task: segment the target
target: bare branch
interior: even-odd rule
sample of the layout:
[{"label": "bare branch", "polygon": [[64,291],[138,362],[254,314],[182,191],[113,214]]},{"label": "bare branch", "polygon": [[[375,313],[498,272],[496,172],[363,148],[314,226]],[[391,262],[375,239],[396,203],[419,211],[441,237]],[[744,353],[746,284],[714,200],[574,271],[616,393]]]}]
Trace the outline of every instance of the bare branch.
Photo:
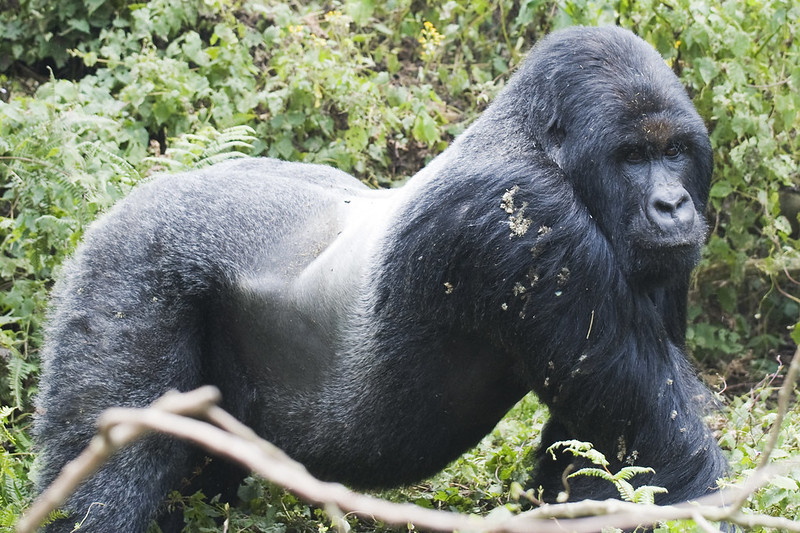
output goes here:
[{"label": "bare branch", "polygon": [[[138,426],[109,427],[107,431],[102,431],[95,436],[84,451],[75,459],[66,465],[56,480],[39,496],[34,504],[18,522],[17,530],[21,532],[27,531],[32,532],[45,520],[50,512],[61,506],[80,483],[90,476],[104,464],[116,450],[137,438],[145,428]],[[214,387],[203,387],[184,394],[170,391],[154,402],[150,408],[136,411],[141,413],[150,411],[179,414],[188,416],[200,415],[220,401],[220,392]]]},{"label": "bare branch", "polygon": [[[260,438],[249,428],[215,405],[220,393],[212,387],[204,387],[188,394],[170,393],[145,409],[114,408],[104,412],[98,423],[100,431],[84,452],[64,469],[62,473],[29,510],[17,526],[18,533],[32,533],[51,511],[59,506],[82,480],[92,474],[116,450],[149,432],[157,431],[190,441],[218,455],[239,463],[261,476],[322,507],[332,516],[340,516],[342,511],[400,526],[412,523],[421,529],[436,531],[466,530],[517,533],[540,532],[594,532],[606,527],[632,528],[668,520],[693,519],[707,529],[707,522],[723,520],[749,527],[761,525],[800,533],[800,524],[782,518],[739,513],[739,505],[777,471],[797,467],[800,463],[786,463],[760,468],[742,487],[730,488],[696,501],[674,506],[641,505],[617,500],[593,501],[548,505],[511,517],[484,517],[427,509],[408,503],[395,503],[352,491],[340,484],[320,481],[314,477],[301,465],[272,444]],[[187,416],[203,416],[213,423],[196,420]]]}]

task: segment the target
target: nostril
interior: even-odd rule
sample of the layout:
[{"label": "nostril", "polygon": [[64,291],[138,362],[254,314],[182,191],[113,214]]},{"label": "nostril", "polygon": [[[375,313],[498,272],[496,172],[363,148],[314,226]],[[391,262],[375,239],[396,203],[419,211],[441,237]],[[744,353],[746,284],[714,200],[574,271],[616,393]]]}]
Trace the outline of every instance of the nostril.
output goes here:
[{"label": "nostril", "polygon": [[687,203],[690,199],[688,193],[684,193],[679,200],[676,205],[676,210],[679,210],[683,208]]},{"label": "nostril", "polygon": [[676,210],[677,206],[669,202],[662,199],[656,199],[653,203],[656,210],[661,213],[666,214],[672,214]]},{"label": "nostril", "polygon": [[689,200],[688,194],[683,191],[678,194],[671,194],[668,192],[664,192],[653,194],[651,201],[652,206],[659,212],[668,215],[674,215],[684,207]]},{"label": "nostril", "polygon": [[684,229],[691,224],[694,219],[694,208],[689,195],[682,187],[668,189],[662,188],[653,192],[649,199],[647,207],[647,214],[653,223],[665,230],[672,229]]}]

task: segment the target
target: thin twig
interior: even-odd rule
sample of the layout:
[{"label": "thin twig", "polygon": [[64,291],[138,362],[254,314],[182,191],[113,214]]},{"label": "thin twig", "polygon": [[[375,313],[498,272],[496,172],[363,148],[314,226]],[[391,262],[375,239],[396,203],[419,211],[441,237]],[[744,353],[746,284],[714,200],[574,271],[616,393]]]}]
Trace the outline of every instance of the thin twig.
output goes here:
[{"label": "thin twig", "polygon": [[765,467],[769,461],[771,455],[777,443],[784,418],[788,410],[790,396],[791,396],[794,389],[794,385],[800,368],[800,346],[798,346],[794,354],[786,374],[784,381],[778,395],[778,404],[777,415],[770,432],[768,442],[764,450],[759,464],[759,468]]},{"label": "thin twig", "polygon": [[[18,533],[32,533],[53,508],[58,507],[78,484],[98,468],[115,450],[154,430],[181,438],[243,465],[265,478],[284,487],[306,500],[319,505],[337,516],[343,511],[401,526],[411,523],[420,529],[435,531],[465,530],[515,533],[572,531],[590,533],[606,527],[632,528],[668,520],[689,519],[700,517],[700,521],[725,521],[750,527],[762,525],[800,533],[800,524],[784,518],[740,513],[730,502],[740,502],[778,472],[797,467],[800,463],[772,464],[757,470],[742,486],[727,489],[692,502],[670,506],[644,505],[616,500],[596,501],[587,500],[573,503],[548,505],[511,517],[484,517],[427,509],[408,503],[396,503],[351,491],[340,484],[320,481],[307,472],[305,468],[272,444],[259,438],[252,430],[213,404],[220,396],[214,387],[205,387],[189,393],[168,395],[145,409],[115,408],[103,413],[98,422],[100,433],[77,459],[66,466],[62,473],[28,511],[17,526]],[[214,424],[190,418],[184,415],[206,417]]]}]

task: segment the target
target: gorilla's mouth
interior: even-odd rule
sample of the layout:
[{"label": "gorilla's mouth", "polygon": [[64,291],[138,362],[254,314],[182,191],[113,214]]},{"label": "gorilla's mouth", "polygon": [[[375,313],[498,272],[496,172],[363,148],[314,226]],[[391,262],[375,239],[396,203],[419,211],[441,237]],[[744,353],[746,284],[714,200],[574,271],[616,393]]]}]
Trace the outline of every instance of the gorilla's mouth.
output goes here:
[{"label": "gorilla's mouth", "polygon": [[632,268],[630,274],[632,279],[652,285],[665,285],[678,278],[686,275],[696,266],[700,259],[701,246],[695,241],[685,239],[680,241],[672,240],[665,240],[661,246],[655,246],[656,242],[648,239],[646,246],[634,246],[631,251],[633,258],[631,262]]},{"label": "gorilla's mouth", "polygon": [[694,249],[698,252],[705,240],[707,232],[707,226],[703,218],[695,216],[690,226],[684,228],[674,227],[667,229],[657,224],[648,221],[646,217],[635,217],[630,227],[630,241],[633,247],[640,251],[659,252],[666,254],[681,254]]},{"label": "gorilla's mouth", "polygon": [[693,249],[699,251],[701,246],[702,240],[698,240],[696,236],[682,234],[680,235],[667,235],[655,237],[650,236],[646,239],[634,239],[633,243],[636,248],[646,253],[652,253],[654,252],[666,255],[682,254]]}]

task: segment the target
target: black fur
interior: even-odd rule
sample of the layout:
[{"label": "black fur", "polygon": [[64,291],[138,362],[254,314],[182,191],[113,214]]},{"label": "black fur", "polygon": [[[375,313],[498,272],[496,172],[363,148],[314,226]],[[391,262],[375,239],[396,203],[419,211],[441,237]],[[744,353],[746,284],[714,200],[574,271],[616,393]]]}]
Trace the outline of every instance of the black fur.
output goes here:
[{"label": "black fur", "polygon": [[[676,502],[712,491],[727,465],[700,416],[707,394],[690,369],[683,352],[687,283],[707,230],[702,216],[712,167],[707,131],[678,80],[650,46],[623,29],[575,28],[543,39],[487,112],[446,151],[400,190],[372,191],[344,173],[325,167],[265,160],[236,161],[144,184],[93,226],[56,287],[47,335],[37,428],[42,451],[41,487],[86,445],[98,413],[113,405],[144,406],[169,389],[187,390],[209,382],[223,390],[224,407],[305,464],[316,475],[366,488],[404,484],[434,473],[486,434],[511,405],[532,388],[551,410],[541,447],[569,437],[590,441],[612,461],[612,471],[628,463],[654,467],[656,474],[635,479],[670,489],[658,502]],[[185,444],[163,437],[151,437],[123,451],[75,493],[68,505],[74,516],[48,531],[65,531],[96,502],[83,526],[92,531],[143,531],[165,493],[189,473],[200,455]],[[561,488],[561,473],[572,457],[553,461],[542,452],[533,482],[551,501]],[[580,478],[572,482],[571,499],[614,497],[616,491],[605,482]]]}]

